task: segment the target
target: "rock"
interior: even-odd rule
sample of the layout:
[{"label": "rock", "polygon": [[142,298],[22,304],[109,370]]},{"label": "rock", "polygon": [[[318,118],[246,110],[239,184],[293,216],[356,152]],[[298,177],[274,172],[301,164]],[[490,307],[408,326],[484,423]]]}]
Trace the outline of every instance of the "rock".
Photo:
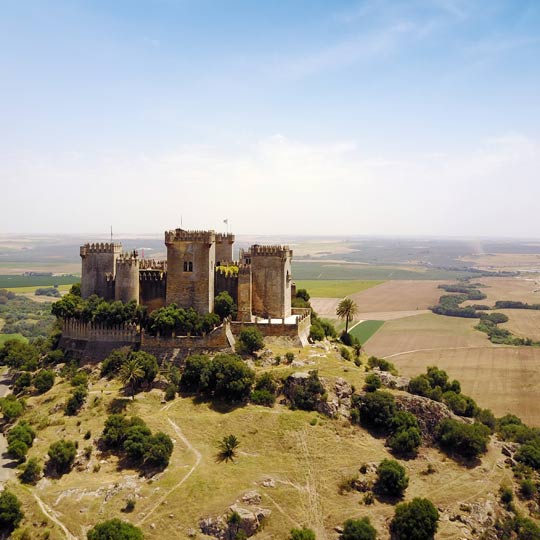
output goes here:
[{"label": "rock", "polygon": [[404,377],[396,376],[386,371],[382,371],[378,368],[374,368],[373,370],[379,377],[383,385],[384,386],[395,389],[407,391],[409,384],[409,379]]},{"label": "rock", "polygon": [[199,523],[199,527],[202,533],[211,536],[220,540],[226,540],[230,537],[230,533],[235,531],[230,531],[227,520],[232,512],[236,512],[241,518],[239,529],[243,531],[247,537],[252,536],[258,532],[263,524],[265,519],[271,515],[271,510],[264,508],[257,507],[248,509],[237,504],[234,504],[229,507],[229,511],[223,515],[215,518],[208,518],[202,519]]},{"label": "rock", "polygon": [[338,525],[334,529],[335,532],[339,534],[342,534],[344,530],[343,527]]},{"label": "rock", "polygon": [[197,533],[196,529],[190,528],[188,529],[187,529],[186,533],[189,538],[193,538],[196,537]]},{"label": "rock", "polygon": [[261,485],[264,487],[269,488],[275,488],[276,484],[275,480],[272,478],[268,478],[263,481]]},{"label": "rock", "polygon": [[229,529],[225,521],[221,516],[216,518],[208,518],[202,519],[199,523],[199,527],[202,533],[216,538],[222,539],[226,538]]},{"label": "rock", "polygon": [[257,491],[253,490],[252,490],[243,495],[241,499],[242,502],[249,505],[255,505],[260,503],[261,501],[261,496]]}]

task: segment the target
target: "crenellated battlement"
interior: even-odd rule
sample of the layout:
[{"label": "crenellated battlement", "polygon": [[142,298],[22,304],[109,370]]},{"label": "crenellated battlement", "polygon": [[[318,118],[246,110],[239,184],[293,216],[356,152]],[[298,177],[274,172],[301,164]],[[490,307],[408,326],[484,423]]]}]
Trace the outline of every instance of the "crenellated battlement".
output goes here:
[{"label": "crenellated battlement", "polygon": [[215,239],[216,243],[226,243],[233,244],[235,241],[235,235],[231,233],[216,233],[215,235]]},{"label": "crenellated battlement", "polygon": [[131,251],[133,252],[125,253],[121,253],[118,257],[116,261],[117,267],[119,266],[117,265],[137,265],[139,262],[138,256],[138,252],[135,250]]},{"label": "crenellated battlement", "polygon": [[140,270],[158,270],[166,273],[167,267],[167,261],[157,261],[154,259],[140,259]]},{"label": "crenellated battlement", "polygon": [[252,268],[250,264],[239,264],[238,267],[238,273],[244,275],[246,275],[251,274],[252,270]]},{"label": "crenellated battlement", "polygon": [[286,245],[261,245],[257,244],[252,246],[247,250],[240,250],[241,258],[248,258],[256,256],[286,257],[287,256],[292,257],[292,250]]},{"label": "crenellated battlement", "polygon": [[122,243],[88,243],[80,247],[80,256],[84,257],[90,254],[104,253],[119,254],[122,252]]},{"label": "crenellated battlement", "polygon": [[192,230],[176,229],[165,232],[165,244],[168,245],[177,242],[194,242],[211,244],[215,242],[216,236],[213,230],[204,231],[202,230]]},{"label": "crenellated battlement", "polygon": [[142,281],[150,281],[161,282],[166,280],[166,274],[158,269],[144,269],[139,272],[139,279]]}]

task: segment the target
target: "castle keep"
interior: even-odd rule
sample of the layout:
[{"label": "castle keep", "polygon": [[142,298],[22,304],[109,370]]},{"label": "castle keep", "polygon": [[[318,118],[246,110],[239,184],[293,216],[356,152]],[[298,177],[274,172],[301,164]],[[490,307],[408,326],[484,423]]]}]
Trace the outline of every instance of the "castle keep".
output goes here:
[{"label": "castle keep", "polygon": [[292,251],[286,246],[253,245],[247,250],[241,250],[239,260],[233,261],[234,234],[218,234],[213,231],[188,231],[181,228],[165,232],[166,261],[140,259],[136,251],[124,253],[120,243],[86,244],[80,248],[82,263],[81,293],[84,299],[95,294],[108,300],[133,301],[146,307],[150,311],[173,303],[182,308],[192,307],[200,314],[212,312],[214,308],[214,299],[221,291],[227,291],[238,306],[238,320],[248,324],[257,318],[286,321],[292,317],[291,304],[292,285],[291,267]]}]

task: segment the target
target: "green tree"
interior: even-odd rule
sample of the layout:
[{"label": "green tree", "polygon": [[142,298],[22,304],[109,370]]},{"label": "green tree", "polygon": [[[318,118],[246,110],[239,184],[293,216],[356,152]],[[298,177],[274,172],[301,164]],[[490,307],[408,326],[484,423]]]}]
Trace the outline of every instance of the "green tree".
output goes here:
[{"label": "green tree", "polygon": [[371,373],[366,376],[365,381],[364,390],[367,392],[373,392],[381,388],[382,384],[380,377],[376,374],[375,373]]},{"label": "green tree", "polygon": [[316,540],[315,532],[311,529],[304,527],[300,529],[295,528],[291,529],[290,534],[287,540]]},{"label": "green tree", "polygon": [[68,472],[72,467],[76,454],[76,447],[72,440],[60,440],[51,444],[48,451],[48,454],[51,466],[60,474]]},{"label": "green tree", "polygon": [[20,416],[24,413],[25,404],[24,400],[18,399],[14,395],[9,395],[4,398],[0,398],[0,410],[3,414],[4,418],[6,422],[11,422]]},{"label": "green tree", "polygon": [[185,367],[181,377],[180,387],[183,391],[201,393],[213,391],[212,369],[213,363],[211,359],[205,355],[193,355],[186,358]]},{"label": "green tree", "polygon": [[21,481],[26,484],[36,484],[40,477],[42,472],[42,468],[37,458],[30,458],[26,463],[23,468],[19,477]]},{"label": "green tree", "polygon": [[24,516],[23,512],[21,508],[21,504],[17,497],[13,493],[6,489],[4,489],[0,494],[0,531],[10,533],[19,525]]},{"label": "green tree", "polygon": [[234,461],[240,442],[235,435],[230,434],[224,437],[218,444],[218,461],[221,462]]},{"label": "green tree", "polygon": [[363,425],[379,430],[386,431],[390,429],[392,420],[396,412],[396,408],[394,396],[390,393],[385,391],[378,390],[367,394],[361,398],[359,404],[360,420]]},{"label": "green tree", "polygon": [[260,331],[256,328],[248,328],[241,331],[238,340],[237,348],[238,352],[252,354],[256,351],[261,349],[264,345],[264,340],[263,336]]},{"label": "green tree", "polygon": [[170,437],[164,433],[158,432],[148,439],[146,449],[143,458],[146,463],[152,466],[164,468],[168,465],[173,449],[173,443]]},{"label": "green tree", "polygon": [[87,532],[87,540],[143,540],[143,535],[141,530],[137,527],[127,522],[115,518],[96,525]]},{"label": "green tree", "polygon": [[248,398],[255,379],[255,372],[241,360],[241,358],[235,355],[225,354],[219,354],[214,357],[212,364],[212,378],[214,382],[214,398],[223,399],[229,401],[241,401]]},{"label": "green tree", "polygon": [[41,370],[33,377],[33,384],[39,394],[45,393],[53,387],[55,380],[55,373],[51,370]]},{"label": "green tree", "polygon": [[344,524],[343,531],[340,536],[340,540],[376,540],[377,534],[375,528],[372,526],[368,517],[364,517],[357,520],[349,519]]},{"label": "green tree", "polygon": [[102,363],[101,368],[101,376],[108,376],[117,374],[120,370],[122,366],[126,361],[130,352],[127,347],[113,350],[109,355]]},{"label": "green tree", "polygon": [[395,514],[390,526],[394,540],[433,540],[438,527],[439,514],[436,508],[428,499],[419,498],[415,498],[409,503],[402,503],[396,506]]},{"label": "green tree", "polygon": [[342,300],[339,303],[336,310],[336,314],[340,319],[345,320],[345,333],[348,334],[348,328],[349,324],[354,318],[358,313],[358,307],[355,301],[347,297]]},{"label": "green tree", "polygon": [[404,467],[394,460],[385,459],[380,464],[377,470],[377,477],[375,485],[376,492],[386,496],[401,498],[408,485],[409,480]]},{"label": "green tree", "polygon": [[140,360],[135,357],[131,357],[122,366],[119,373],[119,378],[124,386],[130,389],[132,399],[134,399],[135,392],[141,381],[144,377],[145,373]]},{"label": "green tree", "polygon": [[227,317],[236,317],[236,313],[237,309],[233,299],[227,291],[222,291],[215,297],[214,304],[214,311],[222,320]]},{"label": "green tree", "polygon": [[153,355],[143,351],[138,351],[136,352],[132,352],[129,357],[129,360],[136,359],[140,364],[140,366],[143,371],[143,376],[141,381],[149,385],[153,382],[159,371],[159,366],[156,357]]},{"label": "green tree", "polygon": [[437,436],[440,446],[449,452],[457,454],[469,459],[474,458],[486,452],[490,434],[490,430],[487,426],[478,423],[472,424],[467,424],[451,419],[445,419],[439,425],[437,431]]}]

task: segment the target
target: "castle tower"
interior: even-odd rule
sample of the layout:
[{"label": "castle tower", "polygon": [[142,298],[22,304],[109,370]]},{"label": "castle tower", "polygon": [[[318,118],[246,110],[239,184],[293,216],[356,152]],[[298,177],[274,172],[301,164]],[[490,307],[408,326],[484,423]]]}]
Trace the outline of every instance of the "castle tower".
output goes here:
[{"label": "castle tower", "polygon": [[115,299],[127,303],[131,301],[139,302],[140,281],[139,280],[139,261],[137,252],[133,251],[132,253],[120,255],[116,261],[115,288]]},{"label": "castle tower", "polygon": [[214,311],[214,288],[216,252],[215,231],[188,231],[180,229],[165,232],[165,243],[167,247],[167,269],[166,304],[176,303],[179,307],[187,308],[192,307],[200,314],[204,314]]},{"label": "castle tower", "polygon": [[230,233],[226,234],[218,233],[216,235],[216,265],[222,265],[233,261],[233,247],[235,239],[234,235]]},{"label": "castle tower", "polygon": [[252,277],[251,266],[248,264],[240,264],[238,274],[237,306],[237,320],[244,322],[251,322],[252,316]]},{"label": "castle tower", "polygon": [[287,246],[268,246],[254,245],[243,255],[246,262],[251,262],[252,272],[252,304],[253,314],[267,318],[285,318],[291,316],[291,268],[292,250]]},{"label": "castle tower", "polygon": [[80,247],[80,254],[82,261],[81,294],[84,299],[94,294],[109,300],[114,298],[113,289],[107,285],[107,276],[114,276],[116,272],[116,261],[122,250],[122,245],[118,243],[94,243],[90,244],[86,244]]}]

